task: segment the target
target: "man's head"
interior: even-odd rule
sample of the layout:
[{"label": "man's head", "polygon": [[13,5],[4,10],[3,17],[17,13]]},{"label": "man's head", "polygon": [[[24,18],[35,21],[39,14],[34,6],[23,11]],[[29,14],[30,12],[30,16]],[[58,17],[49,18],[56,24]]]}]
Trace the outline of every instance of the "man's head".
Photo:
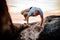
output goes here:
[{"label": "man's head", "polygon": [[37,16],[39,13],[38,9],[37,11],[36,9],[33,14],[35,16]]}]

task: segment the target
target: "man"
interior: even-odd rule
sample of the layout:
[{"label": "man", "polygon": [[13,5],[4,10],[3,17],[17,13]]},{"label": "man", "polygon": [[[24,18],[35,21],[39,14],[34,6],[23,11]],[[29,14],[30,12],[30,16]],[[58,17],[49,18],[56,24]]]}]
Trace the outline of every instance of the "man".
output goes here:
[{"label": "man", "polygon": [[29,8],[22,11],[21,12],[21,13],[24,17],[25,19],[23,20],[26,20],[26,16],[27,16],[29,11],[32,7]]},{"label": "man", "polygon": [[40,23],[41,27],[43,23],[43,13],[41,9],[36,7],[30,7],[30,8],[23,11],[22,12],[21,14],[23,14],[25,18],[25,19],[27,22],[28,23],[30,15],[31,16],[35,16],[40,15],[41,19],[41,25]]}]

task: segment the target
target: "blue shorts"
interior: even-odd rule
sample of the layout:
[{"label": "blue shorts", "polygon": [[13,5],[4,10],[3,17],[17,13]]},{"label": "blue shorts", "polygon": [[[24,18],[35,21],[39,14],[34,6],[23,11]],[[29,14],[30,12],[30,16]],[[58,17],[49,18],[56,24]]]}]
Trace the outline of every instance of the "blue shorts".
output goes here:
[{"label": "blue shorts", "polygon": [[41,9],[36,7],[32,7],[28,13],[28,15],[33,16],[33,12],[34,14],[35,10],[37,10],[41,13],[38,14],[41,16],[43,16],[43,13]]}]

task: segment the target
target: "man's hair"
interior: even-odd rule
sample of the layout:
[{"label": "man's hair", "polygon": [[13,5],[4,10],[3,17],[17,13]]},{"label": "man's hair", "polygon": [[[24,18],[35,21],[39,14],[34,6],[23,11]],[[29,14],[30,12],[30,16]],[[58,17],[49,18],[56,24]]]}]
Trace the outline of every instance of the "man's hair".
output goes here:
[{"label": "man's hair", "polygon": [[32,8],[31,6],[30,9]]}]

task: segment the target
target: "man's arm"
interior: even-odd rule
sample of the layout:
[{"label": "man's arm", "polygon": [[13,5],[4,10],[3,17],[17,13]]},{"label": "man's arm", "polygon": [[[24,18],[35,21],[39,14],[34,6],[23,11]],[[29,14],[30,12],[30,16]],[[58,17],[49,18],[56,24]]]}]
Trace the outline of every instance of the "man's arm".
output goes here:
[{"label": "man's arm", "polygon": [[41,17],[41,25],[40,23],[41,27],[43,23],[43,16],[39,16]]}]

